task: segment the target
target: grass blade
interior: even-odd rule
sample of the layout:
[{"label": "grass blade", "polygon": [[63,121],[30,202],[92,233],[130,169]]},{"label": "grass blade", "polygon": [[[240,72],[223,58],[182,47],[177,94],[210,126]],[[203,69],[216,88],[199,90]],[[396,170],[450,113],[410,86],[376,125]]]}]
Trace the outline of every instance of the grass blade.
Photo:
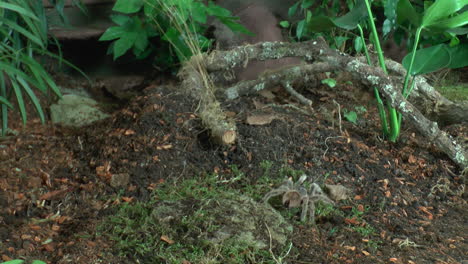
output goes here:
[{"label": "grass blade", "polygon": [[17,78],[18,81],[22,86],[26,93],[27,93],[39,115],[40,119],[42,123],[45,123],[45,116],[44,114],[41,106],[39,100],[32,90],[28,83],[23,79],[20,77]]}]

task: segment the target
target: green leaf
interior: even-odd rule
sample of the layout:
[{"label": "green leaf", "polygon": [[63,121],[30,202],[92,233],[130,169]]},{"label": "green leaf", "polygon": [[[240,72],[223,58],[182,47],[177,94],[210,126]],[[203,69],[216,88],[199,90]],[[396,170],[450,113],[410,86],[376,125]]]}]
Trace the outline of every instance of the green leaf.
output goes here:
[{"label": "green leaf", "polygon": [[41,122],[44,123],[45,121],[45,116],[43,112],[42,108],[39,102],[39,100],[34,93],[29,85],[23,78],[19,77],[17,77],[18,82],[19,82],[25,91],[28,95],[32,102],[35,107],[35,108],[39,115]]},{"label": "green leaf", "polygon": [[309,23],[307,25],[308,30],[310,30],[312,32],[321,32],[329,30],[335,27],[335,25],[332,19],[326,16],[315,16],[311,18]]},{"label": "green leaf", "polygon": [[112,10],[118,12],[124,13],[125,14],[129,14],[139,12],[142,7],[144,3],[142,0],[117,0]]},{"label": "green leaf", "polygon": [[120,26],[115,26],[107,29],[104,33],[99,39],[99,41],[106,41],[113,40],[119,38],[127,33],[127,31],[124,27]]},{"label": "green leaf", "polygon": [[453,47],[448,47],[448,49],[451,55],[451,60],[450,65],[447,66],[450,68],[460,68],[468,66],[468,43],[464,43]]},{"label": "green leaf", "polygon": [[131,17],[130,17],[126,15],[111,15],[110,17],[113,22],[120,26],[122,26],[131,21]]},{"label": "green leaf", "polygon": [[46,264],[48,263],[38,260],[33,260],[31,264]]},{"label": "green leaf", "polygon": [[20,264],[24,263],[24,260],[11,260],[9,261],[8,261],[0,263],[1,264]]},{"label": "green leaf", "polygon": [[0,104],[3,104],[10,108],[13,108],[12,104],[4,97],[2,96],[0,96]]},{"label": "green leaf", "polygon": [[27,117],[24,100],[23,97],[20,87],[18,84],[17,79],[13,76],[10,75],[10,82],[16,97],[21,116],[24,125],[25,123],[26,125]]},{"label": "green leaf", "polygon": [[412,25],[415,26],[419,26],[422,16],[417,12],[416,11],[413,6],[409,0],[400,0],[397,5],[397,23],[401,25],[402,24],[407,20],[409,20]]},{"label": "green leaf", "polygon": [[468,24],[468,11],[467,11],[463,13],[446,19],[442,19],[438,21],[434,24],[429,27],[431,28],[442,29],[442,30],[455,28],[464,26],[464,25]]},{"label": "green leaf", "polygon": [[363,43],[361,38],[358,36],[354,38],[354,50],[357,52],[355,53],[360,53],[363,47]]},{"label": "green leaf", "polygon": [[423,17],[421,27],[427,27],[433,25],[437,23],[442,19],[454,14],[456,12],[468,4],[468,0],[436,0],[425,12]]},{"label": "green leaf", "polygon": [[45,261],[37,260],[32,260],[34,261],[30,264],[48,264],[44,262]]},{"label": "green leaf", "polygon": [[326,78],[328,79],[324,79],[320,82],[323,84],[325,84],[332,88],[336,86],[336,80],[332,78]]},{"label": "green leaf", "polygon": [[302,0],[301,7],[303,9],[307,9],[313,5],[314,3],[314,1],[312,0]]},{"label": "green leaf", "polygon": [[356,3],[356,4],[351,11],[346,14],[345,15],[340,17],[333,20],[335,25],[341,28],[349,30],[355,29],[360,22],[366,19],[367,19],[368,15],[366,8],[365,1],[361,0]]},{"label": "green leaf", "polygon": [[135,33],[128,33],[120,38],[114,42],[113,53],[114,54],[113,59],[115,60],[123,55],[130,49],[131,49],[134,44],[135,40]]},{"label": "green leaf", "polygon": [[[416,54],[410,75],[424,74],[432,72],[448,66],[450,65],[451,59],[450,53],[446,45],[440,44],[432,47],[421,49],[416,51]],[[402,62],[403,66],[408,70],[412,54],[412,52],[405,56]]]},{"label": "green leaf", "polygon": [[11,20],[0,17],[0,22],[2,22],[21,34],[31,41],[35,43],[42,48],[46,49],[45,48],[45,44],[38,35],[31,32],[18,25],[16,22],[11,21]]},{"label": "green leaf", "polygon": [[350,122],[354,123],[352,124],[357,124],[357,113],[355,111],[351,111],[347,112],[345,111],[344,115],[345,119],[346,119]]},{"label": "green leaf", "polygon": [[300,20],[298,24],[296,30],[296,37],[299,39],[301,39],[303,34],[304,34],[304,29],[306,22],[305,24],[305,20]]},{"label": "green leaf", "polygon": [[206,10],[208,14],[208,15],[212,16],[221,17],[231,17],[231,11],[217,5],[210,1],[208,6]]},{"label": "green leaf", "polygon": [[297,9],[300,3],[300,1],[297,1],[295,4],[288,9],[288,15],[289,17],[293,17],[297,12]]},{"label": "green leaf", "polygon": [[280,21],[279,25],[283,28],[289,28],[290,26],[290,25],[289,21]]},{"label": "green leaf", "polygon": [[203,3],[197,2],[193,2],[192,5],[191,14],[194,21],[198,23],[205,24],[207,20],[206,10],[207,8]]},{"label": "green leaf", "polygon": [[238,20],[238,18],[234,17],[216,17],[225,25],[234,32],[237,32],[253,36],[254,34],[242,25],[236,22],[234,22]]},{"label": "green leaf", "polygon": [[3,9],[8,9],[16,12],[24,16],[30,17],[32,19],[39,21],[39,20],[35,14],[29,10],[26,9],[18,5],[16,5],[8,3],[2,1],[1,3],[0,1],[0,10]]}]

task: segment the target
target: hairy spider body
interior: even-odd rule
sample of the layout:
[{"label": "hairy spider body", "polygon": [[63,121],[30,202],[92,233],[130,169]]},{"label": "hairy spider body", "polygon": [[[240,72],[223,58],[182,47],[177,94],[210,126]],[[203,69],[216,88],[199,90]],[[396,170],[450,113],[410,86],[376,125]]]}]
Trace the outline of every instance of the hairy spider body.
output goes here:
[{"label": "hairy spider body", "polygon": [[335,204],[323,191],[318,184],[312,183],[308,191],[303,185],[304,181],[307,179],[307,175],[302,175],[298,181],[294,183],[291,178],[286,179],[278,188],[272,190],[265,195],[263,199],[264,203],[268,203],[269,199],[276,196],[282,195],[282,201],[283,205],[287,204],[289,208],[294,208],[302,206],[301,221],[305,221],[309,212],[309,218],[311,222],[315,223],[315,205],[319,200],[327,204]]}]

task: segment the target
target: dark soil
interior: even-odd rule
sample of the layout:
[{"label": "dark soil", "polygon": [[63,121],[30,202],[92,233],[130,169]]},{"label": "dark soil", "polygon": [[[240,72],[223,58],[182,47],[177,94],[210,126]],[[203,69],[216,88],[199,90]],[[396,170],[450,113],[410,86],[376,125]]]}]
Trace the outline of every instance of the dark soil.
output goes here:
[{"label": "dark soil", "polygon": [[[261,96],[242,98],[222,105],[237,121],[239,141],[232,147],[220,147],[212,143],[194,111],[198,104],[167,81],[164,85],[154,82],[119,110],[115,111],[110,119],[76,130],[61,128],[31,120],[24,129],[17,120],[10,127],[20,133],[0,140],[0,255],[4,261],[20,257],[39,259],[52,263],[98,263],[98,259],[105,259],[104,263],[132,263],[113,251],[113,242],[95,233],[96,226],[119,203],[148,200],[151,187],[162,180],[189,178],[204,172],[227,171],[235,164],[247,177],[253,185],[263,172],[259,164],[266,159],[273,162],[273,173],[285,166],[303,171],[318,181],[343,185],[353,191],[351,201],[341,202],[336,206],[346,215],[350,215],[351,208],[356,207],[363,217],[344,217],[318,218],[316,227],[305,225],[294,219],[295,230],[292,239],[295,252],[287,257],[287,263],[467,263],[468,233],[465,183],[460,170],[442,153],[421,137],[406,123],[400,139],[396,144],[381,140],[378,117],[372,100],[358,87],[342,84],[332,89],[324,86],[302,90],[303,94],[314,101],[314,112],[307,115],[287,106],[296,103],[281,91],[275,91],[276,99],[267,99]],[[333,99],[349,111],[356,106],[365,106],[368,111],[359,117],[356,125],[343,120],[340,128]],[[268,124],[259,126],[247,125],[246,117],[256,113],[269,113],[279,117]],[[110,186],[111,175],[129,173],[130,179],[123,192]],[[454,126],[447,129],[454,135],[465,137],[468,133],[466,126]],[[375,229],[371,235],[364,235],[357,230],[371,228]],[[271,106],[261,109],[256,109],[261,104]]]}]

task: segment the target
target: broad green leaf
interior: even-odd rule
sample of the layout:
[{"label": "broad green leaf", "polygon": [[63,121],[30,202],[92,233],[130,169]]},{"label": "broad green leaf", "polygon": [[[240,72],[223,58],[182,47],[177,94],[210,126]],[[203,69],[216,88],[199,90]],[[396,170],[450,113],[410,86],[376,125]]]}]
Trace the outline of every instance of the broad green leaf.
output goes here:
[{"label": "broad green leaf", "polygon": [[311,18],[309,23],[307,25],[307,29],[312,32],[321,32],[329,30],[335,27],[335,25],[332,19],[326,16],[315,16]]},{"label": "broad green leaf", "polygon": [[448,49],[451,55],[451,61],[449,66],[447,67],[452,68],[460,68],[468,66],[468,43],[464,43],[453,47],[448,47]]},{"label": "broad green leaf", "polygon": [[349,30],[355,29],[360,22],[365,19],[367,19],[368,15],[366,8],[365,1],[361,0],[356,3],[356,4],[351,11],[344,15],[335,19],[333,19],[335,25],[341,28]]},{"label": "broad green leaf", "polygon": [[229,16],[231,17],[217,17],[221,22],[234,32],[237,32],[253,36],[254,34],[242,25],[236,22],[238,19],[237,17],[233,17]]},{"label": "broad green leaf", "polygon": [[409,0],[399,0],[397,7],[397,22],[398,24],[402,24],[407,20],[409,20],[412,25],[416,26],[420,26],[420,22],[422,18],[422,16],[417,12],[416,11],[413,6]]},{"label": "broad green leaf", "polygon": [[349,38],[348,37],[338,36],[334,38],[334,40],[336,44],[336,48],[340,48]]},{"label": "broad green leaf", "polygon": [[302,0],[301,4],[301,8],[303,9],[307,9],[313,5],[314,3],[314,1],[312,0]]},{"label": "broad green leaf", "polygon": [[301,39],[302,35],[304,34],[305,20],[301,20],[298,24],[296,30],[296,37],[299,39]]},{"label": "broad green leaf", "polygon": [[290,26],[290,25],[289,21],[282,21],[278,24],[283,28],[289,28]]},{"label": "broad green leaf", "polygon": [[110,17],[113,22],[120,26],[122,26],[131,21],[131,17],[130,17],[126,15],[111,15]]},{"label": "broad green leaf", "polygon": [[388,35],[392,30],[394,25],[390,20],[386,19],[385,20],[382,27],[382,32],[384,36]]},{"label": "broad green leaf", "polygon": [[134,45],[135,37],[136,33],[128,33],[115,41],[113,49],[113,55],[114,53],[113,59],[115,60],[123,55]]},{"label": "broad green leaf", "polygon": [[38,260],[33,260],[31,264],[48,264],[46,262]]},{"label": "broad green leaf", "polygon": [[231,17],[231,11],[217,5],[210,1],[208,6],[206,10],[208,14],[208,15],[212,16],[221,17]]},{"label": "broad green leaf", "polygon": [[436,24],[440,20],[454,14],[456,12],[468,4],[468,0],[436,0],[425,12],[423,17],[421,26],[426,27]]},{"label": "broad green leaf", "polygon": [[354,38],[354,50],[357,52],[355,53],[360,53],[363,47],[362,39],[359,36]]},{"label": "broad green leaf", "polygon": [[301,2],[299,1],[298,0],[295,4],[288,9],[288,16],[291,17],[292,17],[296,14],[297,10],[298,7]]},{"label": "broad green leaf", "polygon": [[358,117],[356,112],[355,111],[351,111],[349,112],[345,112],[344,115],[345,119],[349,120],[347,121],[354,123],[352,124],[357,124],[357,117]]},{"label": "broad green leaf", "polygon": [[184,61],[191,57],[192,53],[185,43],[181,38],[180,33],[176,29],[171,27],[163,36],[163,40],[165,40],[169,42],[173,46],[180,61]]},{"label": "broad green leaf", "polygon": [[117,0],[117,1],[112,10],[118,12],[120,12],[126,14],[130,14],[138,12],[142,7],[144,3],[143,0]]},{"label": "broad green leaf", "polygon": [[441,19],[438,22],[429,27],[439,29],[445,30],[443,29],[449,29],[453,28],[462,27],[467,24],[468,24],[468,11],[467,11],[463,13],[446,19]]},{"label": "broad green leaf", "polygon": [[306,20],[305,18],[306,23],[309,23],[312,17],[312,12],[309,10],[307,10],[306,15]]},{"label": "broad green leaf", "polygon": [[30,264],[48,264],[44,262],[45,261],[37,260],[32,260],[34,261]]},{"label": "broad green leaf", "polygon": [[[451,57],[446,45],[440,44],[432,47],[421,49],[416,51],[416,56],[412,68],[411,75],[426,74],[449,66],[451,62]],[[405,57],[402,62],[403,66],[408,70],[411,59],[412,53],[408,53]]]},{"label": "broad green leaf", "polygon": [[24,260],[11,260],[9,261],[3,262],[0,264],[23,264],[24,262]]},{"label": "broad green leaf", "polygon": [[205,24],[207,20],[206,10],[206,6],[202,3],[198,2],[193,2],[192,5],[191,13],[192,17],[193,20],[198,23]]},{"label": "broad green leaf", "polygon": [[331,89],[332,88],[336,86],[336,80],[332,78],[326,78],[328,79],[324,79],[320,82],[323,84],[324,84],[328,85]]},{"label": "broad green leaf", "polygon": [[148,37],[146,33],[146,31],[138,31],[135,37],[134,44],[135,48],[143,52],[148,46],[149,42]]},{"label": "broad green leaf", "polygon": [[99,41],[106,41],[113,40],[119,38],[127,33],[127,31],[124,27],[120,26],[115,26],[107,29],[104,33],[99,39]]}]

